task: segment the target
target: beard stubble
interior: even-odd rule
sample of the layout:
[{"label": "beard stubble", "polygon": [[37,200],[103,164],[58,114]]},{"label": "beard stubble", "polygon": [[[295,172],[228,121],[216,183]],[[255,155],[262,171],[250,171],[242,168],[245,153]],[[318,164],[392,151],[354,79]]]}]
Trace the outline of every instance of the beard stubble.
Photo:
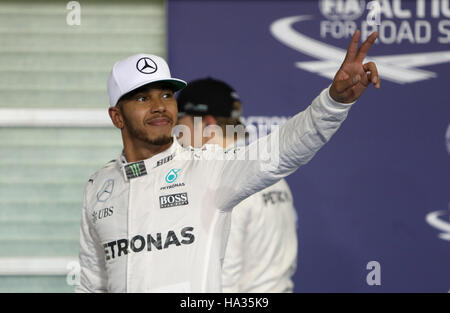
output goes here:
[{"label": "beard stubble", "polygon": [[131,136],[132,137],[139,140],[144,142],[150,145],[158,145],[156,146],[166,145],[173,142],[173,138],[171,135],[167,136],[168,135],[162,135],[158,137],[151,139],[147,137],[145,131],[136,127],[131,123],[129,121],[127,117],[123,114],[121,115],[123,116],[125,123],[125,127]]}]

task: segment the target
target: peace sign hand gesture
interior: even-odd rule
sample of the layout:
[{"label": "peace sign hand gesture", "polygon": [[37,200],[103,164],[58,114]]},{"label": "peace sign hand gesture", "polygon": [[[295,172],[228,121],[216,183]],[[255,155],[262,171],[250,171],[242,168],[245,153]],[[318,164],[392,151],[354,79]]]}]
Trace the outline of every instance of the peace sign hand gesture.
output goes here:
[{"label": "peace sign hand gesture", "polygon": [[345,59],[335,76],[332,84],[330,88],[330,95],[335,101],[343,103],[350,103],[358,99],[364,92],[371,82],[373,83],[375,88],[380,89],[380,80],[375,63],[371,62],[362,65],[362,63],[372,45],[375,41],[378,35],[377,31],[371,34],[358,50],[358,45],[360,37],[360,31],[356,30],[352,37]]}]

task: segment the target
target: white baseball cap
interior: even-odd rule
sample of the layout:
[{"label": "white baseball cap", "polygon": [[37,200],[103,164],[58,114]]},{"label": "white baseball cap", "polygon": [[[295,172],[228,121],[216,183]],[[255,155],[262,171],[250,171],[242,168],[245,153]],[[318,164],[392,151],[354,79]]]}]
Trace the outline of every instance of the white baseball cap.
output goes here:
[{"label": "white baseball cap", "polygon": [[120,98],[127,93],[147,84],[155,82],[166,82],[172,85],[174,91],[178,91],[186,87],[187,83],[180,79],[172,78],[167,62],[162,58],[158,56],[149,54],[137,54],[115,63],[109,77],[107,86],[109,95],[110,105],[111,107],[115,106]]}]

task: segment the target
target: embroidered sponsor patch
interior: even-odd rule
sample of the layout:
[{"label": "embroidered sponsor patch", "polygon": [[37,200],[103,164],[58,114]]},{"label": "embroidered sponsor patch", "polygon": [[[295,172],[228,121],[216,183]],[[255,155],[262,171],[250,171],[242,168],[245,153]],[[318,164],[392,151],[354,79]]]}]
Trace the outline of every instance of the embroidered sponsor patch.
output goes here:
[{"label": "embroidered sponsor patch", "polygon": [[128,179],[139,177],[147,174],[146,169],[144,162],[145,161],[141,161],[137,162],[125,165],[125,171]]},{"label": "embroidered sponsor patch", "polygon": [[160,196],[159,200],[160,202],[160,208],[165,208],[178,206],[187,205],[188,203],[188,198],[187,193],[177,193],[179,194],[175,194]]}]

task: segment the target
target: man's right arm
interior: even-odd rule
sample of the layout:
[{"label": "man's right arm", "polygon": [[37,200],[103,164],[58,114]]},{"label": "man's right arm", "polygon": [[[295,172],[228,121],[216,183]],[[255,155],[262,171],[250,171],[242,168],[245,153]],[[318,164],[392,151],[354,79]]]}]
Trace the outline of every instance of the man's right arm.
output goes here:
[{"label": "man's right arm", "polygon": [[352,105],[364,92],[371,82],[378,88],[380,83],[375,63],[371,62],[363,64],[363,60],[377,36],[376,31],[358,48],[360,32],[356,31],[353,36],[345,59],[337,73],[330,87],[325,89],[315,98],[310,106],[290,119],[277,130],[245,147],[236,148],[224,152],[232,162],[220,162],[221,172],[217,173],[219,183],[214,186],[218,191],[216,206],[225,210],[229,210],[250,195],[271,185],[290,174],[311,160],[318,150],[326,144],[345,120]]},{"label": "man's right arm", "polygon": [[87,215],[87,187],[86,189],[82,211],[82,215],[80,227],[80,250],[79,254],[80,272],[80,284],[75,288],[75,292],[80,293],[96,293],[107,292],[107,281],[105,263],[104,252],[101,247],[99,239]]},{"label": "man's right arm", "polygon": [[315,98],[310,106],[290,119],[277,130],[245,147],[239,147],[225,153],[231,160],[217,162],[221,167],[222,172],[217,175],[219,184],[215,187],[221,192],[217,192],[217,207],[228,210],[235,206],[243,199],[271,185],[295,171],[301,166],[309,162],[320,148],[324,146],[338,129],[346,118],[353,103],[345,104],[334,101],[329,95],[329,88],[326,88]]}]

